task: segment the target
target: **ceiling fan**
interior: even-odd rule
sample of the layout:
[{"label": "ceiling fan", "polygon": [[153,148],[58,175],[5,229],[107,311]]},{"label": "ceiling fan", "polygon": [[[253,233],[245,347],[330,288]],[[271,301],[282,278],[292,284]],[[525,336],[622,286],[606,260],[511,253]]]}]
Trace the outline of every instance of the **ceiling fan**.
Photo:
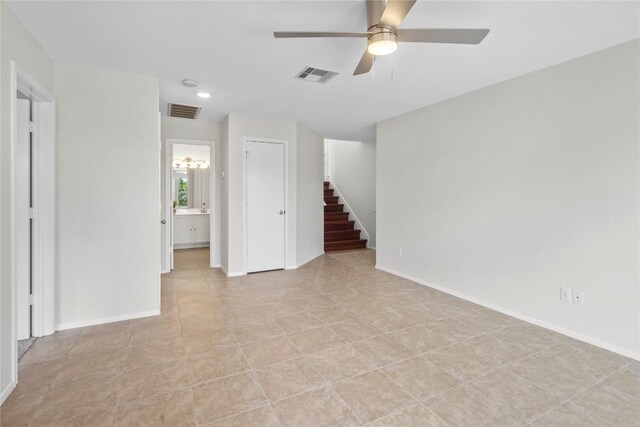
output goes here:
[{"label": "ceiling fan", "polygon": [[359,37],[368,39],[368,46],[353,74],[358,75],[369,72],[373,65],[376,56],[388,55],[395,51],[399,42],[442,43],[469,44],[479,44],[489,34],[489,29],[455,29],[451,28],[441,29],[398,29],[417,0],[367,0],[367,22],[368,28],[366,32],[320,32],[278,31],[273,33],[276,38],[292,38]]}]

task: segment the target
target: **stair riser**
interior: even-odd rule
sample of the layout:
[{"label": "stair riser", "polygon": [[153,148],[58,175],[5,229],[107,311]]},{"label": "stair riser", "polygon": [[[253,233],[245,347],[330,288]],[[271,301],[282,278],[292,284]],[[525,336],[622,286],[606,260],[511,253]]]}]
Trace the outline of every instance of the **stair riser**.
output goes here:
[{"label": "stair riser", "polygon": [[341,231],[354,230],[354,225],[353,223],[341,224],[333,224],[330,222],[326,222],[324,225],[324,231],[326,232],[337,231]]},{"label": "stair riser", "polygon": [[333,205],[328,205],[324,206],[324,212],[343,212],[343,204],[337,204]]},{"label": "stair riser", "polygon": [[324,197],[324,202],[328,205],[338,204],[339,200],[339,197],[335,196],[331,196],[333,197]]},{"label": "stair riser", "polygon": [[357,249],[366,248],[366,240],[356,240],[358,241],[336,242],[326,242],[324,246],[325,252],[330,251],[335,251],[351,249]]},{"label": "stair riser", "polygon": [[345,231],[329,232],[325,232],[324,239],[325,243],[330,242],[340,241],[355,240],[360,240],[360,230],[347,230]]},{"label": "stair riser", "polygon": [[324,192],[324,196],[327,197],[331,197],[333,196],[334,190],[332,189],[326,189],[325,187]]},{"label": "stair riser", "polygon": [[348,220],[349,214],[348,212],[343,212],[335,213],[325,212],[324,219],[325,222],[336,221],[341,221]]}]

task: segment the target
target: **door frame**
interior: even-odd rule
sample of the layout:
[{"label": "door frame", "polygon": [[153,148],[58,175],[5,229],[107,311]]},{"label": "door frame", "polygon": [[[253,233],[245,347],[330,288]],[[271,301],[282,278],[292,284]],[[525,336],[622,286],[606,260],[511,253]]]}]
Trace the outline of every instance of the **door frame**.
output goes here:
[{"label": "door frame", "polygon": [[15,387],[18,381],[17,356],[17,324],[16,239],[15,227],[16,209],[15,203],[16,187],[16,167],[15,163],[17,142],[17,91],[31,97],[34,128],[32,134],[32,191],[35,209],[32,226],[32,275],[33,291],[32,336],[38,337],[53,334],[55,330],[55,291],[56,287],[55,252],[55,196],[56,192],[55,157],[55,98],[50,93],[15,62],[11,60],[10,69],[10,133],[11,219],[11,328],[12,364],[11,381]]},{"label": "door frame", "polygon": [[285,270],[291,269],[296,267],[290,267],[291,263],[291,258],[289,241],[291,222],[292,215],[290,215],[289,202],[289,171],[290,167],[289,150],[289,141],[280,139],[252,137],[243,137],[243,144],[242,168],[243,184],[242,198],[243,202],[242,208],[243,224],[243,274],[248,274],[248,267],[247,263],[248,255],[248,232],[247,195],[247,143],[250,142],[284,144],[284,199],[285,221],[284,240],[285,244],[284,251],[284,261],[283,265]]},{"label": "door frame", "polygon": [[209,140],[189,139],[171,138],[163,138],[164,160],[164,179],[165,189],[164,193],[165,205],[163,208],[163,213],[168,225],[165,230],[166,242],[164,248],[169,266],[169,271],[162,270],[161,273],[169,273],[173,267],[173,248],[172,244],[173,218],[173,211],[171,203],[171,185],[173,158],[172,159],[173,145],[205,145],[210,147],[210,171],[209,175],[210,207],[210,268],[216,268],[221,266],[215,262],[215,256],[219,253],[219,249],[215,243],[216,231],[216,210],[218,206],[216,199],[216,166],[215,140]]}]

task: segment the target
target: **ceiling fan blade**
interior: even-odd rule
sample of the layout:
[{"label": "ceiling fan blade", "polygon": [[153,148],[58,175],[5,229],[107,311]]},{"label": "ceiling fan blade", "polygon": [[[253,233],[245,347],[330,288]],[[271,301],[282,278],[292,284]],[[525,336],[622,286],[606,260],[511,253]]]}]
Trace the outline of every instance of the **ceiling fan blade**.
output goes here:
[{"label": "ceiling fan blade", "polygon": [[379,24],[397,29],[403,21],[417,0],[389,0],[381,16]]},{"label": "ceiling fan blade", "polygon": [[397,31],[398,41],[402,42],[444,43],[469,44],[480,44],[490,31],[489,29],[403,29]]},{"label": "ceiling fan blade", "polygon": [[338,38],[347,37],[367,38],[370,34],[366,32],[309,32],[303,31],[299,32],[289,31],[278,31],[274,33],[274,38],[315,38],[336,37]]},{"label": "ceiling fan blade", "polygon": [[364,74],[370,71],[373,65],[375,58],[372,54],[365,50],[365,51],[353,74],[354,76],[357,75]]}]

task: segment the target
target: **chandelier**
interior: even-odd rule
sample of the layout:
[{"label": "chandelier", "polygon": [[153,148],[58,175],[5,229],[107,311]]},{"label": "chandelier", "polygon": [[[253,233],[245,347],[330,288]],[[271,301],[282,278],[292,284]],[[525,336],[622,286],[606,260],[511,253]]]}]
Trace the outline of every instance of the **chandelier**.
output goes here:
[{"label": "chandelier", "polygon": [[204,169],[209,168],[209,161],[205,160],[195,160],[189,157],[182,159],[174,159],[175,168],[180,169],[198,169],[196,168]]}]

